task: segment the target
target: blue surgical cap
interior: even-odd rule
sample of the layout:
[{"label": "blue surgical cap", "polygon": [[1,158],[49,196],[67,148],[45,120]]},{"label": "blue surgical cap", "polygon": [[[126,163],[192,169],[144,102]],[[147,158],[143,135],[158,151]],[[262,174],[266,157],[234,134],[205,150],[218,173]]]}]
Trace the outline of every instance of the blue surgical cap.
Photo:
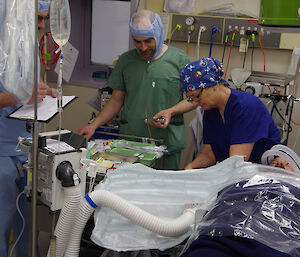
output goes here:
[{"label": "blue surgical cap", "polygon": [[132,20],[131,21],[129,27],[130,27],[130,31],[133,36],[144,37],[150,37],[155,39],[156,43],[156,50],[154,54],[151,58],[153,58],[157,56],[162,50],[164,42],[164,31],[162,22],[160,16],[157,14],[155,14],[155,19],[150,28],[148,29],[137,29],[133,27]]},{"label": "blue surgical cap", "polygon": [[39,7],[38,11],[48,11],[51,1],[52,0],[39,0]]},{"label": "blue surgical cap", "polygon": [[221,78],[224,73],[222,69],[222,64],[217,60],[211,57],[207,57],[187,64],[182,70],[180,76],[181,85],[182,91],[187,92],[193,91],[199,89],[214,86],[221,82],[227,86],[229,86],[228,82]]}]

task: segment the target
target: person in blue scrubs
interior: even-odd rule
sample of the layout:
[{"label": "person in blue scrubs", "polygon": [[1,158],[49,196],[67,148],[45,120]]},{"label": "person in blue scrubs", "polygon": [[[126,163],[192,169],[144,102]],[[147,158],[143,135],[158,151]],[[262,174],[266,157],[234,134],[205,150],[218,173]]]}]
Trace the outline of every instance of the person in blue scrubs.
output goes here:
[{"label": "person in blue scrubs", "polygon": [[[182,69],[180,78],[182,89],[186,94],[187,98],[187,102],[195,106],[201,106],[204,111],[203,126],[203,147],[201,153],[190,163],[184,169],[206,168],[213,165],[225,159],[234,155],[241,155],[245,156],[245,161],[260,163],[261,157],[263,153],[274,145],[280,144],[280,133],[273,121],[271,116],[263,103],[255,96],[249,93],[229,88],[229,84],[222,78],[223,72],[221,63],[217,60],[211,57],[206,57],[188,64]],[[167,110],[157,115],[168,118],[175,113],[181,113],[185,112],[182,103],[180,103]]]},{"label": "person in blue scrubs", "polygon": [[[19,102],[10,93],[5,90],[4,86],[0,82],[0,170],[0,221],[0,256],[4,257],[8,256],[8,249],[10,233],[12,229],[14,233],[14,240],[17,239],[21,231],[23,224],[22,218],[17,211],[16,202],[18,195],[23,191],[26,184],[26,175],[24,175],[21,168],[23,163],[27,162],[27,153],[16,150],[19,136],[24,137],[31,137],[31,134],[27,126],[25,121],[10,119],[6,117],[20,106]],[[17,245],[17,257],[28,256],[29,232],[28,227],[29,205],[24,194],[20,195],[19,205],[20,209],[25,218],[25,229],[19,242]],[[40,1],[39,3],[38,22],[39,29],[44,28],[50,2]],[[46,95],[56,96],[56,90],[47,86],[45,83],[40,82],[38,83],[37,98],[38,102],[42,102]],[[29,104],[34,104],[34,93],[28,103]]]}]

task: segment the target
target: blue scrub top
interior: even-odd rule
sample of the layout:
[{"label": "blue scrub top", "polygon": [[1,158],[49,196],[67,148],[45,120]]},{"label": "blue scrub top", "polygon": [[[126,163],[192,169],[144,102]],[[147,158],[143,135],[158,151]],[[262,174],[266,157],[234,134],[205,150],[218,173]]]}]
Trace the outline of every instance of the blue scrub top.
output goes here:
[{"label": "blue scrub top", "polygon": [[203,140],[204,144],[210,144],[217,160],[218,161],[222,161],[229,157],[229,152],[230,146],[235,144],[252,143],[254,142],[254,146],[249,161],[257,163],[260,163],[262,154],[276,144],[280,144],[280,133],[266,107],[257,97],[249,93],[232,89],[231,88],[231,93],[225,108],[224,115],[224,123],[218,110],[214,108],[210,110],[204,111],[204,117],[203,121],[204,125],[203,132]]}]

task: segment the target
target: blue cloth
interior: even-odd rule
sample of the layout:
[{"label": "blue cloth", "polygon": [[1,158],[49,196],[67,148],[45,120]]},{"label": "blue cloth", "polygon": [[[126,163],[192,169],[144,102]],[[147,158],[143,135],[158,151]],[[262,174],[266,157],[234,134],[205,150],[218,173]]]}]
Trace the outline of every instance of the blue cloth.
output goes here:
[{"label": "blue cloth", "polygon": [[252,179],[232,184],[220,191],[216,202],[213,207],[204,217],[202,221],[198,224],[197,228],[188,241],[185,247],[185,256],[248,256],[299,256],[300,250],[299,230],[300,228],[299,220],[300,206],[299,201],[300,189],[288,183],[269,178],[264,179],[252,177]]},{"label": "blue cloth", "polygon": [[[18,143],[18,136],[27,137],[31,137],[31,134],[26,131],[26,122],[21,120],[10,119],[6,117],[22,105],[16,105],[14,106],[9,106],[4,108],[0,108],[0,132],[1,130],[0,137],[0,156],[27,156],[27,154],[21,151],[17,152],[16,147]],[[0,93],[6,91],[0,82]]]},{"label": "blue cloth", "polygon": [[[16,163],[18,162],[22,164],[27,160],[27,156],[21,156],[23,155],[15,157],[6,157],[0,156],[0,175],[1,173],[0,187],[0,256],[4,257],[8,256],[8,252],[9,236],[12,228],[14,233],[14,240],[17,239],[21,231],[23,223],[21,217],[17,211],[16,206],[16,200],[19,193],[23,191],[24,187],[26,184],[26,176],[20,177],[18,172],[16,168]],[[29,234],[28,223],[29,222],[25,222],[25,229],[19,242],[16,247],[17,253],[17,257],[28,257],[28,240]],[[26,221],[28,220],[29,216],[29,205],[24,194],[22,194],[19,201],[19,206],[22,213]]]},{"label": "blue cloth", "polygon": [[208,236],[200,236],[191,244],[190,248],[180,257],[204,257],[208,256],[215,257],[290,257],[290,255],[281,252],[271,248],[263,244],[251,239],[232,237],[222,237],[214,236],[216,237]]},{"label": "blue cloth", "polygon": [[[23,222],[16,209],[16,200],[19,193],[22,192],[26,183],[26,178],[19,176],[16,166],[17,161],[22,165],[27,159],[27,154],[21,151],[17,152],[16,147],[18,143],[18,136],[29,137],[32,135],[26,131],[26,123],[25,121],[10,119],[6,117],[21,105],[17,105],[15,106],[11,106],[4,108],[0,108],[0,174],[1,178],[0,182],[0,256],[4,257],[8,256],[7,250],[10,232],[13,229],[15,241],[17,239],[21,230]],[[20,208],[25,218],[25,230],[17,246],[17,257],[28,257],[28,228],[29,206],[25,196],[22,195],[19,202],[20,204]],[[0,93],[5,91],[0,83]]]},{"label": "blue cloth", "polygon": [[[9,106],[4,108],[0,108],[0,178],[0,218],[1,222],[0,229],[0,257],[8,257],[7,251],[9,236],[12,228],[14,232],[14,239],[16,240],[19,234],[23,222],[19,214],[17,214],[16,201],[18,194],[23,191],[26,181],[25,177],[20,178],[16,167],[16,163],[25,163],[28,157],[27,153],[20,151],[16,151],[16,147],[18,143],[18,137],[31,137],[31,133],[26,131],[26,122],[21,120],[11,119],[7,118],[8,115],[21,106],[22,105],[17,105],[13,106]],[[29,204],[23,194],[20,198],[20,208],[25,218],[25,222],[26,228],[22,237],[17,246],[17,257],[28,257],[28,228],[27,228],[29,220]],[[38,58],[38,62],[37,81],[39,81],[40,67],[40,63]],[[0,93],[6,91],[0,82]]]},{"label": "blue cloth", "polygon": [[249,161],[257,163],[260,163],[262,154],[273,146],[273,145],[280,144],[280,133],[273,121],[271,116],[263,103],[255,96],[249,93],[231,89],[231,94],[226,105],[224,112],[224,117],[225,121],[224,123],[218,109],[212,109],[204,111],[203,126],[203,140],[204,144],[210,144],[211,146],[217,161],[222,161],[229,157],[229,150],[231,145],[246,143],[254,143],[254,145]]},{"label": "blue cloth", "polygon": [[187,64],[181,71],[180,78],[182,90],[184,92],[188,92],[203,88],[205,88],[217,85],[218,83],[222,83],[227,86],[229,86],[228,82],[222,79],[224,73],[222,67],[222,63],[215,59],[211,57],[207,57]]}]

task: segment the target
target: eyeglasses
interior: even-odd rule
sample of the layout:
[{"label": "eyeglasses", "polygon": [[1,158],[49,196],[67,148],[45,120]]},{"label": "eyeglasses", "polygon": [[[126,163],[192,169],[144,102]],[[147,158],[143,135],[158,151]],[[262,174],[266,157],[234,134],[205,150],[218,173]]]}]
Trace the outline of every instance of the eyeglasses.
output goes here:
[{"label": "eyeglasses", "polygon": [[38,15],[38,21],[40,22],[44,20],[45,21],[47,21],[49,19],[49,15],[45,16]]},{"label": "eyeglasses", "polygon": [[189,97],[187,97],[187,102],[193,103],[192,102],[195,100],[193,99],[198,99],[202,93],[203,89],[204,88],[201,88],[199,93],[196,95]]}]

